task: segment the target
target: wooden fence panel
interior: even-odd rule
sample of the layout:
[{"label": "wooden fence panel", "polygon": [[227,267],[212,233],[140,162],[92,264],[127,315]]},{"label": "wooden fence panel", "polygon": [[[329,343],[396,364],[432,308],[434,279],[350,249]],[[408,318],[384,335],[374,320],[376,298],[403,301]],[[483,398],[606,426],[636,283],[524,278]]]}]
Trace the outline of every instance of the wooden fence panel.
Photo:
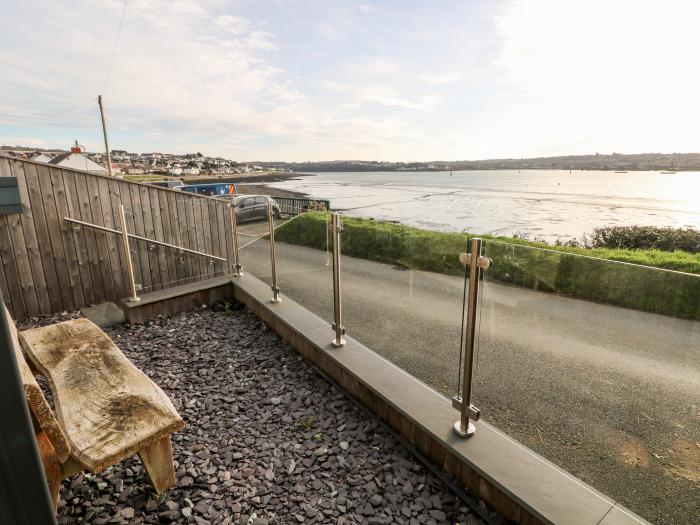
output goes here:
[{"label": "wooden fence panel", "polygon": [[[97,260],[98,268],[102,273],[102,290],[104,299],[96,301],[99,303],[105,300],[109,297],[114,297],[114,282],[109,255],[108,241],[107,236],[114,235],[103,231],[93,229],[97,248]],[[99,177],[86,177],[87,187],[83,216],[85,221],[100,226],[105,226],[100,192],[99,189]]]},{"label": "wooden fence panel", "polygon": [[[128,189],[131,197],[130,215],[133,220],[133,225],[129,223],[129,232],[145,237],[144,214],[139,212],[143,209],[140,193],[140,189],[138,185],[128,185]],[[134,240],[131,244],[135,250],[141,263],[141,279],[140,283],[144,289],[150,291],[152,287],[152,274],[153,270],[149,256],[148,247],[145,242]]]},{"label": "wooden fence panel", "polygon": [[[163,192],[155,191],[153,196],[157,201],[154,206],[154,219],[157,211],[156,230],[157,239],[166,242],[174,244],[172,241],[174,237],[172,233],[167,198],[167,192]],[[169,248],[162,248],[165,262],[168,279],[167,283],[163,283],[163,287],[168,287],[177,282],[176,260],[177,256],[176,250]]]},{"label": "wooden fence panel", "polygon": [[[46,294],[52,311],[60,311],[64,310],[59,280],[56,268],[55,258],[61,255],[62,250],[51,237],[47,221],[37,165],[27,164],[25,168],[25,177],[28,195],[31,206],[33,221],[29,221],[36,237],[47,290]],[[46,310],[42,306],[42,311]]]},{"label": "wooden fence panel", "polygon": [[0,286],[13,315],[18,319],[72,309],[105,301],[119,302],[130,293],[121,235],[71,223],[64,218],[71,218],[120,231],[119,205],[124,204],[129,232],[176,246],[199,251],[227,259],[211,263],[204,257],[132,239],[131,245],[135,279],[147,291],[165,288],[232,272],[233,266],[230,218],[226,202],[186,193],[129,182],[105,176],[0,155],[0,176],[17,176],[24,209],[22,213],[0,216]]},{"label": "wooden fence panel", "polygon": [[[189,223],[190,212],[188,211],[187,198],[182,192],[177,192],[175,196],[177,211],[179,241],[178,245],[186,247],[191,247]],[[181,279],[181,284],[192,282],[192,277],[195,273],[194,257],[188,253],[183,253],[181,257],[185,268],[185,272]]]},{"label": "wooden fence panel", "polygon": [[[105,300],[104,275],[101,271],[98,250],[96,233],[95,229],[84,226],[74,228],[76,239],[82,240],[82,247],[80,251],[84,262],[84,266],[92,283],[92,292],[85,295],[92,297],[90,304],[99,304]],[[79,174],[69,170],[63,170],[69,203],[70,217],[86,222],[91,223],[92,219],[88,195],[85,189],[85,182]]]},{"label": "wooden fence panel", "polygon": [[17,177],[20,195],[24,208],[23,214],[9,214],[10,235],[17,262],[20,281],[25,300],[28,316],[35,316],[41,314],[42,308],[50,308],[46,294],[46,286],[36,238],[32,236],[33,231],[29,227],[32,211],[27,195],[24,171],[24,165],[11,163],[11,170],[12,176]]},{"label": "wooden fence panel", "polygon": [[17,259],[13,249],[10,233],[10,221],[9,216],[0,216],[0,257],[2,260],[6,283],[6,288],[3,288],[3,295],[10,302],[6,305],[12,309],[13,316],[19,319],[23,319],[29,316],[24,297],[24,290],[22,289]]},{"label": "wooden fence panel", "polygon": [[[43,204],[48,234],[51,241],[51,247],[61,300],[64,310],[73,310],[78,303],[75,299],[73,290],[75,277],[73,270],[77,273],[77,268],[74,264],[68,265],[68,257],[69,249],[66,245],[66,236],[67,230],[61,227],[63,219],[58,212],[58,202],[63,196],[62,184],[59,189],[54,183],[56,178],[62,183],[62,177],[51,177],[48,167],[39,165],[37,168],[40,194]],[[79,282],[79,275],[76,280]]]}]

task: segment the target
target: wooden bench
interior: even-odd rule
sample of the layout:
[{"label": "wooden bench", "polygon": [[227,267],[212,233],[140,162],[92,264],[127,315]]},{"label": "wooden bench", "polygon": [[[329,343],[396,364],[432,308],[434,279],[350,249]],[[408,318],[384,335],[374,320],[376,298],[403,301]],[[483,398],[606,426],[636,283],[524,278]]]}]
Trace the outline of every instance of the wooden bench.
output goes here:
[{"label": "wooden bench", "polygon": [[[172,455],[171,434],[184,428],[184,422],[162,390],[128,360],[101,329],[87,319],[78,319],[18,333],[12,324],[14,348],[53,502],[57,505],[61,480],[84,470],[97,473],[137,453],[157,494],[167,490],[176,484]],[[33,369],[48,380],[54,403],[55,417],[34,376]],[[29,358],[30,367],[24,358],[20,345]]]}]

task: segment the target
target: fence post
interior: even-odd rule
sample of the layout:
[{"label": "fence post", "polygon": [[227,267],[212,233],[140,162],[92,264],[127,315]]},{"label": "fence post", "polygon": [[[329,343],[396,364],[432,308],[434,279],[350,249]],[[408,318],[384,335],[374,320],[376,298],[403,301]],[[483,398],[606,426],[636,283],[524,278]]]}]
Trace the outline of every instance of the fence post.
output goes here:
[{"label": "fence post", "polygon": [[333,347],[343,347],[347,342],[342,338],[345,333],[345,329],[342,325],[342,308],[341,297],[340,274],[340,235],[342,228],[338,212],[332,213],[332,245],[333,277],[334,307],[334,320],[332,327],[335,331],[335,337],[332,342]]},{"label": "fence post", "polygon": [[277,285],[276,258],[275,252],[274,223],[273,205],[270,201],[268,204],[268,213],[269,235],[270,248],[271,268],[271,286],[273,294],[272,303],[280,303],[279,292],[279,288]]},{"label": "fence post", "polygon": [[239,248],[237,226],[237,219],[234,205],[231,202],[228,206],[231,219],[233,240],[234,269],[234,276],[239,277],[242,275],[241,266],[239,258]]},{"label": "fence post", "polygon": [[131,301],[139,301],[140,299],[137,294],[134,276],[134,272],[129,243],[129,238],[127,228],[124,208],[123,204],[120,204],[120,211],[121,233],[126,258],[131,294]]},{"label": "fence post", "polygon": [[461,263],[469,265],[469,280],[468,293],[464,296],[465,303],[464,307],[467,317],[463,321],[461,342],[462,346],[461,350],[462,360],[462,384],[461,395],[453,397],[453,405],[460,410],[460,420],[455,423],[453,428],[456,434],[462,437],[470,437],[475,433],[476,427],[471,421],[479,420],[480,412],[471,402],[473,381],[473,368],[475,344],[476,320],[481,270],[490,267],[491,261],[487,258],[481,257],[482,240],[478,238],[471,238],[471,253],[460,255]]}]

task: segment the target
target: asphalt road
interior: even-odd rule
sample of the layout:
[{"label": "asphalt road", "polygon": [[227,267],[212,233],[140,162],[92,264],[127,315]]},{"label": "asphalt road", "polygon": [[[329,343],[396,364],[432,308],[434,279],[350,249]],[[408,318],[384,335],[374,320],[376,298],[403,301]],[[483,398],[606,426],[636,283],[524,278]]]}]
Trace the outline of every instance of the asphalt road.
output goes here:
[{"label": "asphalt road", "polygon": [[[697,524],[700,505],[700,323],[592,303],[486,281],[483,290],[474,395],[484,419],[655,524]],[[447,396],[454,394],[457,377],[464,279],[402,268],[343,256],[342,269],[344,323],[349,334]],[[328,321],[332,318],[332,272],[327,252],[277,242],[278,280],[281,292]],[[270,278],[269,247],[262,239],[246,247],[241,253],[242,268],[268,282]],[[243,233],[262,229],[262,225],[243,226]]]}]

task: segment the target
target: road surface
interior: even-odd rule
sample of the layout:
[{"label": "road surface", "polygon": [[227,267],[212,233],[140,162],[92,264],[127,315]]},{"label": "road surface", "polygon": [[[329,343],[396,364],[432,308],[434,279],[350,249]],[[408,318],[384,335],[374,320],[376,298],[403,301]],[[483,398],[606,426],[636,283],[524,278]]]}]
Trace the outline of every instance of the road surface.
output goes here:
[{"label": "road surface", "polygon": [[[487,281],[483,289],[474,396],[484,419],[655,524],[696,524],[700,501],[700,323],[612,307]],[[449,397],[454,394],[457,377],[464,279],[457,277],[406,269],[350,257],[342,257],[343,321],[348,334]],[[277,242],[278,281],[282,293],[330,322],[332,315],[332,272],[329,255],[324,251]],[[270,272],[268,241],[258,240],[240,252],[243,268],[269,283]],[[245,226],[242,231],[254,232],[256,226]]]}]

